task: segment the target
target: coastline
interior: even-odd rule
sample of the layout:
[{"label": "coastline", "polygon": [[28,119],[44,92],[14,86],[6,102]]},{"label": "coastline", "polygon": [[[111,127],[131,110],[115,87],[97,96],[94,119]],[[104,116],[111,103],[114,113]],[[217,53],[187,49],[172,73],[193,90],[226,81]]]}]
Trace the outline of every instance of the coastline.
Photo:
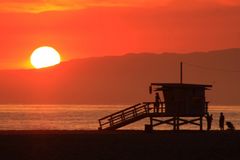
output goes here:
[{"label": "coastline", "polygon": [[135,159],[139,160],[148,159],[169,159],[173,160],[180,159],[238,159],[239,155],[240,137],[240,131],[203,131],[184,130],[182,131],[155,131],[152,133],[145,133],[144,131],[134,130],[122,130],[109,132],[93,130],[76,130],[72,131],[68,130],[34,130],[30,131],[0,131],[0,149],[1,157],[5,159],[28,159],[55,160],[64,159],[69,160],[82,159],[93,160],[97,159],[102,160],[122,160]]}]

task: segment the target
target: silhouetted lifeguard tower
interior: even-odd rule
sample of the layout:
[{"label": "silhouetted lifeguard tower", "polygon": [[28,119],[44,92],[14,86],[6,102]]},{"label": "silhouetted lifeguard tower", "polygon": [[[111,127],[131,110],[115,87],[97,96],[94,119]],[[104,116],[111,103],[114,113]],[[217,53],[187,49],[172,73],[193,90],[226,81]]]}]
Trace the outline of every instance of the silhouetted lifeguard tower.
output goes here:
[{"label": "silhouetted lifeguard tower", "polygon": [[186,84],[182,83],[182,64],[181,62],[180,79],[180,83],[151,83],[150,88],[149,86],[150,93],[155,92],[160,92],[162,96],[163,100],[159,102],[159,108],[158,112],[153,108],[156,107],[156,102],[146,102],[140,103],[120,111],[99,119],[100,130],[114,130],[129,124],[135,122],[144,118],[150,118],[150,124],[145,124],[145,130],[150,131],[155,127],[163,124],[167,124],[173,126],[173,130],[179,130],[179,127],[186,124],[191,124],[199,126],[202,131],[202,124],[203,118],[208,112],[208,102],[205,97],[205,91],[212,87],[211,85],[195,84]]}]

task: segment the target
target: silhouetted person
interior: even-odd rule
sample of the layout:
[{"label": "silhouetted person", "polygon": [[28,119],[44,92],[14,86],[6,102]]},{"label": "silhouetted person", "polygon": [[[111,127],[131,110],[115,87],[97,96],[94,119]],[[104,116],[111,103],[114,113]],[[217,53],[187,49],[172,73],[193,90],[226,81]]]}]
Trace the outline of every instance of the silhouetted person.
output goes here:
[{"label": "silhouetted person", "polygon": [[224,124],[225,118],[222,112],[220,113],[219,124],[220,130],[224,130]]},{"label": "silhouetted person", "polygon": [[211,126],[213,118],[212,113],[210,116],[208,113],[206,117],[207,121],[207,130],[209,131],[211,128]]},{"label": "silhouetted person", "polygon": [[155,101],[154,108],[154,112],[159,112],[160,100],[160,98],[159,93],[156,93],[155,96]]},{"label": "silhouetted person", "polygon": [[231,122],[227,121],[226,124],[228,128],[227,130],[233,131],[234,129],[235,131],[235,128],[233,124]]}]

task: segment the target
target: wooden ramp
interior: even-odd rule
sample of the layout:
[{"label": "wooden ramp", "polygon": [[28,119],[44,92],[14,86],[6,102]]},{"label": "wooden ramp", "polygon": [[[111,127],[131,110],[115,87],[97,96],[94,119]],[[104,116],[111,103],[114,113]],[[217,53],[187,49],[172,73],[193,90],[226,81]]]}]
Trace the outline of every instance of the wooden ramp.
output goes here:
[{"label": "wooden ramp", "polygon": [[[166,112],[166,109],[165,102],[160,102],[159,110],[156,111],[156,109],[154,106],[154,102],[144,102],[132,106],[107,116],[100,119],[99,120],[99,126],[100,124],[99,130],[115,130],[122,127],[140,120],[145,118],[149,118],[150,122],[150,124],[146,124],[145,126],[145,130],[148,130],[150,126],[150,130],[151,130],[155,127],[164,124],[165,124],[169,125],[173,127],[173,130],[179,130],[181,125],[189,124],[196,125],[200,127],[200,130],[202,130],[202,120],[204,115],[200,114],[194,115],[185,115],[173,114]],[[206,101],[205,105],[206,109],[208,104]],[[191,118],[193,119],[188,119]]]},{"label": "wooden ramp", "polygon": [[125,109],[112,114],[107,116],[100,119],[99,120],[99,126],[100,124],[99,130],[114,130],[127,125],[147,117],[150,115],[150,111],[153,110],[153,106],[151,106],[152,102],[147,102],[143,103],[140,103],[132,106]]}]

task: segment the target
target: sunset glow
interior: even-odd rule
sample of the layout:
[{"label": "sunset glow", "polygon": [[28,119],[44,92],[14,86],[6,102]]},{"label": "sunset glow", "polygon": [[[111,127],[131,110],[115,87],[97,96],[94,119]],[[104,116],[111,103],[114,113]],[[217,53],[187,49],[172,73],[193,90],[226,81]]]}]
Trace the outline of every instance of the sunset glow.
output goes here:
[{"label": "sunset glow", "polygon": [[61,58],[59,54],[54,48],[45,46],[46,47],[40,47],[33,51],[33,52],[31,56],[31,63],[34,67],[38,69],[41,68],[50,67],[48,66],[53,66],[60,63],[61,62]]},{"label": "sunset glow", "polygon": [[60,50],[65,61],[76,59],[89,57],[118,56],[130,53],[143,53],[141,52],[158,53],[168,52],[175,53],[189,53],[197,51],[208,51],[229,48],[239,48],[240,8],[240,0],[214,0],[210,1],[206,0],[150,0],[146,1],[142,0],[122,0],[120,1],[112,0],[35,0],[2,0],[0,3],[0,15],[1,21],[0,28],[1,40],[0,57],[0,69],[27,69],[32,66],[29,63],[29,55],[35,47],[41,46],[43,44],[48,44],[53,46]]}]

